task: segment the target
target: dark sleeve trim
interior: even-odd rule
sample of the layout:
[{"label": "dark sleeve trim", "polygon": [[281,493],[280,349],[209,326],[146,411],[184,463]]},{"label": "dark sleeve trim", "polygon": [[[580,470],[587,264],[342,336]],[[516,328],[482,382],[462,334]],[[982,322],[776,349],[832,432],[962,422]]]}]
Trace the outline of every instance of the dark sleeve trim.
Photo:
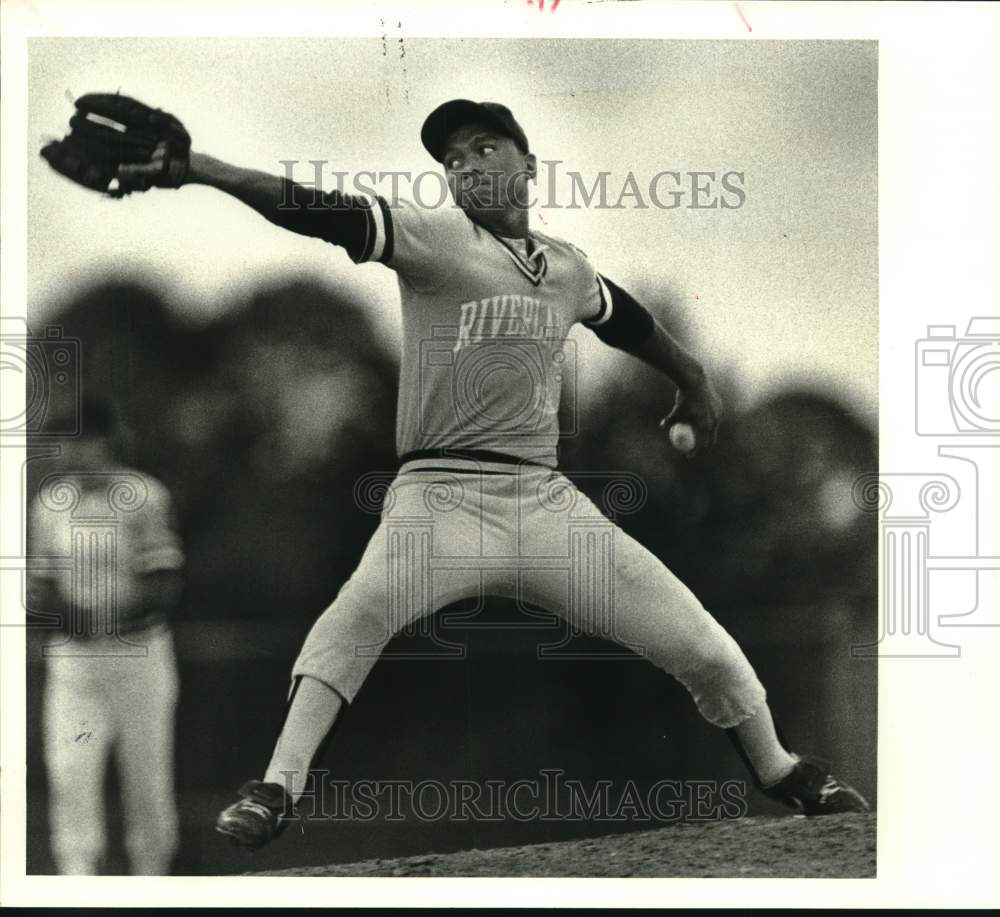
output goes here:
[{"label": "dark sleeve trim", "polygon": [[584,320],[584,324],[592,328],[602,325],[610,319],[613,311],[613,301],[605,282],[601,275],[597,273],[596,280],[601,304],[597,315],[592,318]]},{"label": "dark sleeve trim", "polygon": [[379,263],[387,264],[391,261],[394,251],[394,229],[391,211],[386,201],[381,196],[377,196],[376,199],[382,219],[382,224],[383,244],[382,251],[376,259]]},{"label": "dark sleeve trim", "polygon": [[391,213],[387,203],[381,196],[376,195],[372,201],[367,202],[366,219],[366,241],[360,257],[354,258],[357,263],[372,262],[387,263],[392,256],[393,248],[393,227]]},{"label": "dark sleeve trim", "polygon": [[365,207],[365,240],[359,256],[356,256],[349,251],[353,260],[357,263],[362,263],[368,261],[371,257],[373,249],[376,243],[378,234],[375,226],[374,207],[370,204]]}]

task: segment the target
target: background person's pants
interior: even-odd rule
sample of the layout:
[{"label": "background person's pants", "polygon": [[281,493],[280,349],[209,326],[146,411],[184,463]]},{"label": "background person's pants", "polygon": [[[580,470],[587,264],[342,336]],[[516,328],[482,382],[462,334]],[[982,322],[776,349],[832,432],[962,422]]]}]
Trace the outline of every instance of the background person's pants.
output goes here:
[{"label": "background person's pants", "polygon": [[108,638],[87,640],[91,655],[49,655],[47,659],[43,720],[45,756],[49,785],[49,821],[52,852],[60,874],[95,874],[106,845],[106,811],[103,792],[108,758],[114,753],[123,795],[125,845],[133,875],[165,875],[177,848],[178,829],[173,786],[175,714],[178,690],[178,679],[171,631],[162,625],[128,635],[127,640],[148,647],[147,657],[121,655],[121,647]]},{"label": "background person's pants", "polygon": [[703,716],[718,727],[730,728],[753,716],[766,701],[765,691],[738,645],[659,559],[614,524],[561,473],[537,466],[484,463],[448,458],[406,462],[384,497],[380,524],[355,571],[332,604],[315,623],[293,667],[293,679],[305,675],[319,679],[351,702],[388,641],[406,625],[460,599],[499,594],[555,613],[583,632],[607,638],[638,652],[686,685]]}]

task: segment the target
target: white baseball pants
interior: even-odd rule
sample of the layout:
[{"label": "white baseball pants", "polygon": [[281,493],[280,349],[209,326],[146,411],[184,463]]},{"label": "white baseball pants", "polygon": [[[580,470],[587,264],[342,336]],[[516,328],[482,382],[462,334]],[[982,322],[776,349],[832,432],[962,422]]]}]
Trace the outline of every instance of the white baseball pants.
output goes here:
[{"label": "white baseball pants", "polygon": [[351,702],[389,640],[403,628],[460,599],[496,594],[556,613],[578,629],[622,644],[677,678],[688,688],[704,718],[726,729],[752,717],[766,701],[764,689],[738,645],[659,559],[610,521],[564,474],[538,466],[427,458],[405,463],[381,502],[381,522],[353,575],[313,626],[293,667],[293,679],[306,674],[325,683]]},{"label": "white baseball pants", "polygon": [[178,691],[178,679],[171,631],[163,624],[127,636],[129,642],[147,647],[147,655],[125,655],[128,650],[111,638],[76,640],[61,647],[48,647],[43,717],[46,768],[49,781],[49,818],[51,845],[57,867],[62,874],[95,874],[106,845],[104,785],[109,756],[115,755],[123,794],[125,843],[133,875],[166,874],[178,842],[178,821],[173,791],[175,713]]}]

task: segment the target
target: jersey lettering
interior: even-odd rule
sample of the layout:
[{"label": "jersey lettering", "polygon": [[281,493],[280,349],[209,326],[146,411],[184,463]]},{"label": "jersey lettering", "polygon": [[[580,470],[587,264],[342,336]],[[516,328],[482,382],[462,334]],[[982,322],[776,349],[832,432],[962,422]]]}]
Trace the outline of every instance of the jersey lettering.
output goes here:
[{"label": "jersey lettering", "polygon": [[467,345],[480,343],[486,339],[513,337],[539,339],[559,334],[561,327],[549,306],[539,298],[513,294],[502,294],[461,304],[457,339],[453,349],[455,353]]}]

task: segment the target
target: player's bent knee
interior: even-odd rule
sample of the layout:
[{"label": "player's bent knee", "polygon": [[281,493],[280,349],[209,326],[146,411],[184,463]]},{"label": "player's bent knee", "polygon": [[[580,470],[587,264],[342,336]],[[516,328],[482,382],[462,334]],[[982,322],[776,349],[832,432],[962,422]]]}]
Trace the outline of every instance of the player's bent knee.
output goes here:
[{"label": "player's bent knee", "polygon": [[766,701],[766,692],[749,662],[732,639],[717,643],[699,654],[691,666],[674,674],[687,688],[702,716],[712,724],[721,728],[732,728],[755,715]]}]

